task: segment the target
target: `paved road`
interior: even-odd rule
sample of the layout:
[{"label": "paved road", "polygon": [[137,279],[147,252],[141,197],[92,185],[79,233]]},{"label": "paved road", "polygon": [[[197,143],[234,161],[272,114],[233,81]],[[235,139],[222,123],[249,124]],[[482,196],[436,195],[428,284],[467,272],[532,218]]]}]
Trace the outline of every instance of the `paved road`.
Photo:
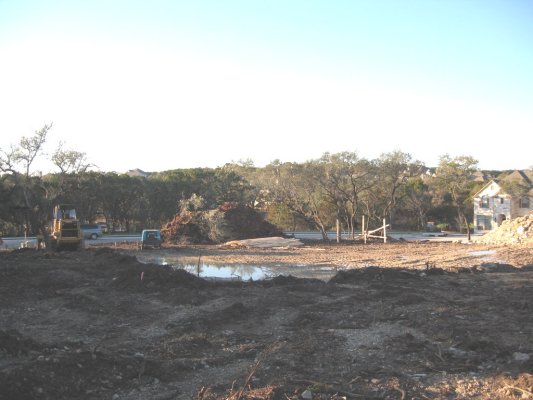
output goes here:
[{"label": "paved road", "polygon": [[[403,239],[409,241],[421,241],[425,240],[436,241],[467,241],[467,234],[449,233],[437,233],[415,232],[411,232],[389,231],[387,236],[396,239]],[[294,236],[295,238],[306,239],[322,239],[320,232],[285,232],[285,234]],[[330,231],[327,236],[331,240],[336,240],[336,232]],[[348,240],[352,237],[347,233],[342,233],[341,238]],[[479,234],[472,234],[472,237],[479,237]]]},{"label": "paved road", "polygon": [[[85,243],[88,245],[103,244],[121,243],[136,242],[140,240],[140,235],[105,235],[97,239],[85,239]],[[37,241],[35,237],[27,237],[26,239],[23,237],[5,237],[1,239],[4,243],[0,244],[0,248],[7,249],[15,249],[25,247],[37,247]]]},{"label": "paved road", "polygon": [[[415,232],[393,232],[388,233],[393,238],[398,239],[402,238],[409,241],[419,241],[423,240],[438,241],[467,241],[467,235],[451,233],[443,236],[436,233],[434,234]],[[128,243],[140,241],[140,235],[136,234],[128,235],[106,235],[94,240],[86,238],[85,243],[89,245],[121,243]],[[25,239],[24,237],[9,237],[2,238],[3,242],[0,247],[6,249],[14,249],[24,247],[37,247],[37,241],[35,237],[29,237]],[[286,234],[302,239],[316,239],[318,240],[322,238],[320,232],[286,232]],[[330,240],[335,240],[336,236],[335,232],[328,232],[328,236]],[[349,235],[343,234],[343,238],[348,239]],[[472,237],[478,237],[481,235],[472,235]]]}]

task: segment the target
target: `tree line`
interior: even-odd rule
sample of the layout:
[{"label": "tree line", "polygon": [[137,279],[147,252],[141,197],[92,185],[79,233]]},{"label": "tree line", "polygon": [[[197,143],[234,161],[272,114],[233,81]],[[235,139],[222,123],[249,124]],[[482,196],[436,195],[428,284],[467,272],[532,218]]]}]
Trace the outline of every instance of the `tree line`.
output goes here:
[{"label": "tree line", "polygon": [[471,178],[477,169],[477,161],[469,156],[451,157],[443,154],[437,167],[432,169],[415,160],[407,153],[395,151],[371,160],[359,156],[356,152],[326,153],[320,158],[301,163],[274,161],[264,167],[255,167],[251,161],[230,163],[218,168],[179,169],[153,173],[145,177],[95,171],[82,152],[66,150],[61,143],[49,158],[58,170],[45,175],[32,173],[32,165],[37,158],[44,157],[43,147],[52,124],[45,126],[30,137],[24,137],[8,150],[0,149],[0,236],[44,233],[54,205],[60,203],[74,204],[82,221],[93,222],[97,219],[108,221],[111,229],[119,227],[128,231],[136,231],[148,227],[160,227],[185,207],[197,209],[212,209],[226,202],[240,203],[264,212],[266,219],[284,230],[319,230],[323,235],[340,221],[343,230],[356,235],[360,230],[363,215],[371,228],[380,225],[384,217],[395,229],[424,229],[430,220],[450,229],[467,229],[472,218],[472,196],[483,184]]}]

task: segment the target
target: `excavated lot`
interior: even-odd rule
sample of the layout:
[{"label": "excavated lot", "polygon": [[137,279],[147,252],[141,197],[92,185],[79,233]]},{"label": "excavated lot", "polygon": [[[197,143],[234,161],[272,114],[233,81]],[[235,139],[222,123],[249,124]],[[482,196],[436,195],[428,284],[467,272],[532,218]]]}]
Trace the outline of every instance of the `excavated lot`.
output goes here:
[{"label": "excavated lot", "polygon": [[[0,257],[0,399],[307,399],[533,399],[533,249],[519,246],[467,245],[452,243],[329,244],[314,242],[299,248],[253,249],[226,249],[214,246],[188,246],[161,250],[192,261],[199,259],[225,264],[249,264],[269,266],[285,274],[264,281],[246,282],[205,280],[168,266],[139,263],[135,248],[97,248],[55,253],[32,250],[2,251]],[[289,272],[306,265],[340,269],[330,281],[288,277]]]}]

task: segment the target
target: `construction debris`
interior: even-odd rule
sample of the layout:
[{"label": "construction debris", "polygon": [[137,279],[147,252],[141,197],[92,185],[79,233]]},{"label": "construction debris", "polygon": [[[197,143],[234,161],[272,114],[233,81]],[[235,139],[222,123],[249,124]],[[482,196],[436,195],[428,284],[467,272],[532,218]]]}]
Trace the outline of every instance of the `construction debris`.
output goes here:
[{"label": "construction debris", "polygon": [[479,242],[486,243],[507,245],[510,244],[529,244],[533,245],[533,213],[526,216],[504,221],[497,229],[482,236],[479,240]]},{"label": "construction debris", "polygon": [[264,238],[260,238],[230,241],[223,244],[221,247],[228,248],[285,248],[302,246],[304,244],[298,239],[293,238],[273,237],[268,237]]},{"label": "construction debris", "polygon": [[264,220],[261,214],[250,207],[234,203],[225,203],[215,210],[193,211],[188,211],[178,214],[161,229],[165,242],[169,244],[181,244],[185,243],[204,244],[220,244],[228,241],[275,236],[282,236],[282,232],[272,224]]}]

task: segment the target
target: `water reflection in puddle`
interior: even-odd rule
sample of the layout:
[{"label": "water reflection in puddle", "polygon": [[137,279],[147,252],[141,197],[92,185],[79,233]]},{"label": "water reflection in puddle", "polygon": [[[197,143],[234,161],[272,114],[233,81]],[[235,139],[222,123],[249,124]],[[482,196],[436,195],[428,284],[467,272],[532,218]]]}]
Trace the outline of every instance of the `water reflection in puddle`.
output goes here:
[{"label": "water reflection in puddle", "polygon": [[289,275],[299,278],[313,278],[327,281],[336,274],[338,270],[343,268],[309,265],[304,265],[282,266],[283,265],[264,267],[266,266],[244,264],[236,265],[231,265],[207,263],[199,262],[201,263],[184,263],[180,256],[158,255],[155,253],[147,252],[136,255],[139,262],[170,266],[176,269],[183,269],[190,273],[204,278],[242,280],[244,281],[253,280],[253,281],[267,279],[282,275],[288,276]]},{"label": "water reflection in puddle", "polygon": [[214,265],[201,263],[198,265],[194,265],[172,264],[172,267],[178,269],[183,269],[192,274],[205,278],[237,279],[242,280],[259,280],[267,278],[273,274],[267,269],[262,267],[246,265],[234,265],[230,266],[222,265]]},{"label": "water reflection in puddle", "polygon": [[152,263],[169,266],[175,269],[182,269],[190,273],[203,278],[235,279],[238,280],[261,280],[273,276],[272,271],[265,267],[250,265],[220,265],[208,264],[201,262],[198,264],[188,264],[181,262],[178,258],[170,257],[146,257],[138,256],[139,261]]}]

